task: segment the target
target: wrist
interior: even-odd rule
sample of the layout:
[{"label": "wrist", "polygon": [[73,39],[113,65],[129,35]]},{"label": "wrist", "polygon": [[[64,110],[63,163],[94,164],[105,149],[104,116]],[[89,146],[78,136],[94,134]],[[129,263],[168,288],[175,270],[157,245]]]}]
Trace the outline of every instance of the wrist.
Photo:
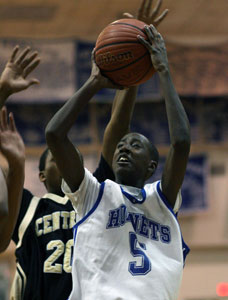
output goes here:
[{"label": "wrist", "polygon": [[91,75],[88,80],[87,82],[89,83],[91,87],[92,87],[96,90],[98,91],[103,88],[103,86],[101,80],[99,79],[99,75]]},{"label": "wrist", "polygon": [[168,66],[160,66],[157,70],[157,72],[160,78],[163,77],[170,76],[170,71]]},{"label": "wrist", "polygon": [[4,103],[6,100],[12,93],[10,90],[3,86],[2,85],[0,81],[0,104],[3,105],[4,105]]},{"label": "wrist", "polygon": [[17,171],[17,169],[20,173],[23,169],[24,171],[25,165],[25,155],[18,157],[11,157],[7,159],[9,168],[11,170]]}]

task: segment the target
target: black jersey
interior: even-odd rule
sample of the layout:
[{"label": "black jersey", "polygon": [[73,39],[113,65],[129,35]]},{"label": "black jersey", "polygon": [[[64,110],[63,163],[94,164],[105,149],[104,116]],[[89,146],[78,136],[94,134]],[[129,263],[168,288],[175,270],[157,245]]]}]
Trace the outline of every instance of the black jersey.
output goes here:
[{"label": "black jersey", "polygon": [[[75,223],[75,212],[68,198],[49,193],[40,198],[33,196],[28,190],[24,189],[21,207],[18,219],[12,239],[16,244],[16,257],[17,267],[15,276],[11,291],[10,300],[44,300],[48,299],[63,300],[67,300],[72,288],[71,265],[73,242],[73,234],[72,229]],[[94,174],[101,183],[107,178],[114,180],[114,174],[102,156],[99,165]]]}]

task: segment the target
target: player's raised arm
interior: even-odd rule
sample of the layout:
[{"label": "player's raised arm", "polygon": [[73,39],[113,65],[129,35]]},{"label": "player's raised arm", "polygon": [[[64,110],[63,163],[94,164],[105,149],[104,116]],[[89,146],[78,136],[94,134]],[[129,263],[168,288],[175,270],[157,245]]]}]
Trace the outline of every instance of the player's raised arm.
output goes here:
[{"label": "player's raised arm", "polygon": [[135,104],[136,97],[137,91],[137,87],[131,87],[125,90],[118,90],[116,93],[112,108],[112,112],[110,120],[108,124],[105,129],[102,146],[102,154],[106,161],[111,168],[112,165],[113,155],[115,151],[117,145],[121,138],[130,131],[130,124]]},{"label": "player's raised arm", "polygon": [[19,46],[16,46],[13,50],[11,55],[1,75],[0,80],[0,110],[4,104],[7,99],[11,94],[19,92],[26,89],[30,86],[34,84],[38,84],[40,82],[35,78],[27,78],[28,75],[37,67],[40,62],[40,58],[38,58],[38,54],[37,50],[31,53],[30,47],[26,47],[18,56]]},{"label": "player's raised arm", "polygon": [[1,190],[0,197],[0,232],[0,240],[2,239],[1,236],[2,230],[4,230],[3,221],[8,215],[8,193],[7,188],[6,181],[1,168],[0,169],[0,192]]},{"label": "player's raised arm", "polygon": [[98,91],[103,88],[119,88],[113,84],[106,78],[102,76],[99,69],[94,62],[93,54],[92,57],[92,69],[90,77],[82,87],[73,95],[53,117],[48,124],[46,128],[46,138],[47,144],[51,152],[64,179],[72,191],[76,191],[80,185],[84,177],[84,168],[80,153],[74,146],[67,136],[69,131],[76,120],[80,112]]},{"label": "player's raised arm", "polygon": [[190,150],[190,133],[189,122],[183,106],[173,84],[170,72],[169,67],[165,44],[161,35],[152,24],[151,26],[146,26],[145,30],[149,40],[147,41],[140,36],[139,39],[147,48],[151,55],[151,59],[154,67],[159,75],[161,89],[165,100],[166,110],[168,121],[171,144],[170,149],[165,164],[162,177],[162,190],[165,195],[172,206],[174,206],[178,192],[182,184],[184,178]]},{"label": "player's raised arm", "polygon": [[[102,153],[105,159],[111,167],[114,152],[117,144],[124,135],[130,131],[130,124],[135,104],[138,87],[134,86],[124,90],[118,90],[116,93],[112,108],[112,113],[111,118],[105,130],[103,140],[102,149]],[[167,9],[163,10],[160,15],[160,9],[162,5],[162,0],[157,1],[153,8],[153,1],[149,0],[142,0],[141,4],[135,16],[129,13],[124,13],[123,16],[129,18],[135,18],[148,24],[152,24],[157,27],[164,19],[167,15],[169,10]]]},{"label": "player's raised arm", "polygon": [[0,150],[6,159],[8,163],[7,185],[8,191],[8,215],[1,219],[0,236],[1,236],[0,251],[4,251],[7,247],[11,239],[12,234],[16,223],[20,207],[21,200],[24,181],[25,150],[23,141],[21,137],[16,128],[12,112],[10,113],[8,118],[6,107],[1,110],[0,133]]}]

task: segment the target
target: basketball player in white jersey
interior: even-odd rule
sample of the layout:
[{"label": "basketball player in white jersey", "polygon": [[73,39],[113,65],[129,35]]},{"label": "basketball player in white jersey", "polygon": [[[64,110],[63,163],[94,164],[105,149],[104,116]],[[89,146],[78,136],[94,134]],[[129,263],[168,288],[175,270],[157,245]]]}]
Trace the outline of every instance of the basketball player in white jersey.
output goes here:
[{"label": "basketball player in white jersey", "polygon": [[80,111],[99,89],[106,87],[113,87],[107,79],[102,76],[94,63],[91,75],[85,84],[57,113],[49,123],[46,129],[46,136],[48,145],[64,178],[63,189],[70,199],[78,215],[77,222],[74,229],[74,256],[72,268],[73,284],[73,289],[69,298],[83,300],[92,299],[107,300],[177,300],[182,277],[184,262],[189,249],[184,243],[176,216],[181,204],[180,190],[184,177],[190,149],[190,135],[189,124],[185,111],[172,83],[165,46],[163,38],[151,24],[145,29],[148,37],[148,42],[139,37],[140,41],[147,47],[150,53],[152,62],[159,76],[165,102],[171,143],[162,175],[161,180],[145,186],[145,181],[154,174],[158,161],[158,152],[145,136],[137,133],[130,133],[124,136],[117,145],[113,160],[113,170],[115,174],[115,182],[108,180],[100,184],[84,166],[78,153],[67,136],[69,131]]},{"label": "basketball player in white jersey", "polygon": [[111,86],[107,79],[102,77],[97,67],[93,64],[91,76],[84,85],[56,114],[49,123],[46,129],[46,136],[48,145],[65,180],[62,186],[63,190],[71,200],[78,215],[77,222],[74,229],[74,256],[72,268],[73,288],[69,299],[88,300],[86,299],[113,300],[177,300],[181,281],[185,257],[189,249],[184,243],[176,216],[181,204],[180,190],[184,177],[190,149],[190,133],[189,124],[185,111],[173,85],[169,68],[166,50],[164,41],[153,25],[145,27],[148,41],[139,36],[140,41],[145,45],[150,53],[153,65],[159,75],[161,87],[165,101],[171,144],[160,181],[145,185],[145,181],[152,176],[156,169],[158,161],[158,152],[145,136],[138,133],[130,133],[124,136],[117,145],[113,160],[113,169],[115,176],[115,182],[108,180],[100,184],[84,166],[79,154],[72,144],[67,135],[71,127],[83,106],[102,88]]}]

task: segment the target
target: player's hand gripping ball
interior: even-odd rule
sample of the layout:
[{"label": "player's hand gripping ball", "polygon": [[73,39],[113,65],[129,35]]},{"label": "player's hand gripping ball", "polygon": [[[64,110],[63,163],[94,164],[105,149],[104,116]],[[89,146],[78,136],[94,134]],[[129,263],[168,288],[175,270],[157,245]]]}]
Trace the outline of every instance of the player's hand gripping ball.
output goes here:
[{"label": "player's hand gripping ball", "polygon": [[149,52],[144,45],[141,44],[137,37],[139,34],[147,40],[147,37],[144,30],[145,23],[136,19],[120,19],[108,25],[98,36],[95,47],[95,61],[100,69],[102,74],[107,77],[115,83],[119,85],[127,87],[131,86],[135,86],[145,82],[155,73],[151,60]]}]

